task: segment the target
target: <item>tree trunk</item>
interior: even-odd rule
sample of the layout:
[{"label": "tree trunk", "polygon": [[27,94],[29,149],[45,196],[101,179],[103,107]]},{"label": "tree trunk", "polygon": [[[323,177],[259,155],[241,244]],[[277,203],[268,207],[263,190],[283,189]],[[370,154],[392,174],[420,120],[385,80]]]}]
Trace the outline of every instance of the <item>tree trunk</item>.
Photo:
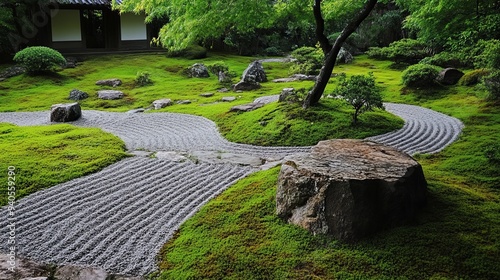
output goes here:
[{"label": "tree trunk", "polygon": [[321,11],[321,1],[323,0],[315,0],[315,5],[314,3],[313,9],[316,25],[316,36],[324,53],[325,57],[326,56],[332,47],[328,39],[324,33],[325,25],[324,19],[323,19]]},{"label": "tree trunk", "polygon": [[[327,85],[333,71],[336,61],[337,56],[344,42],[358,27],[367,16],[368,16],[375,6],[378,0],[369,0],[363,9],[358,14],[343,30],[326,56],[324,64],[312,90],[308,94],[303,104],[303,108],[306,109],[312,106],[317,105]],[[324,21],[321,15],[321,9],[320,4],[321,0],[315,0],[314,12],[318,29],[318,23],[324,27]],[[323,37],[327,38],[323,35],[324,36],[319,36],[320,46]],[[318,20],[318,16],[322,18]],[[317,11],[318,8],[319,14]]]}]

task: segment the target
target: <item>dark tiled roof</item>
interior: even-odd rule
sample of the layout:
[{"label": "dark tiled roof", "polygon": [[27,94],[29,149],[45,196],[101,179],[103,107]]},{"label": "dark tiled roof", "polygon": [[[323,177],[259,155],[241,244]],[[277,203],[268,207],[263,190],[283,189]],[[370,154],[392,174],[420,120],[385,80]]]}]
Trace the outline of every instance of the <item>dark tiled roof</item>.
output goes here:
[{"label": "dark tiled roof", "polygon": [[[107,5],[107,6],[111,5],[112,0],[55,0],[60,4],[66,4],[85,5]],[[122,1],[120,0],[115,1],[119,4],[121,4]]]}]

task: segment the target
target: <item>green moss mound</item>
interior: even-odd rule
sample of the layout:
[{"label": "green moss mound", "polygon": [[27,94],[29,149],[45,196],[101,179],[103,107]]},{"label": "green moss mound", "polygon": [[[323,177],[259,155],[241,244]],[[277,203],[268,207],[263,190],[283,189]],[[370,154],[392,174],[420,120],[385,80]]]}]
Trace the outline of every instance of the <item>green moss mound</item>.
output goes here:
[{"label": "green moss mound", "polygon": [[[21,127],[10,124],[0,123],[0,170],[4,171],[1,177],[7,183],[7,172],[9,165],[15,168],[16,197],[20,198],[48,187],[95,172],[125,157],[125,144],[118,138],[97,128],[79,128],[65,124],[46,126]],[[0,197],[0,206],[7,204],[7,195],[3,193]],[[2,188],[2,192],[7,192],[6,188]]]}]

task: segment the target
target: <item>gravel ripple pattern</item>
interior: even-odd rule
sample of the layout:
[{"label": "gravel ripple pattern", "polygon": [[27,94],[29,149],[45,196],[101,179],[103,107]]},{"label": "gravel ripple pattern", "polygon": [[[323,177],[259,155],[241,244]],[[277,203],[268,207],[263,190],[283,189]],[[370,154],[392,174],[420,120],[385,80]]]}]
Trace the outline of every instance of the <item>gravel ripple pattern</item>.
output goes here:
[{"label": "gravel ripple pattern", "polygon": [[417,106],[411,105],[389,103],[385,103],[386,110],[402,118],[405,122],[404,126],[399,130],[381,135],[367,138],[369,140],[385,144],[396,148],[411,155],[429,153],[436,153],[440,151],[450,144],[457,140],[464,126],[460,120],[432,110]]},{"label": "gravel ripple pattern", "polygon": [[[233,165],[218,165],[171,162],[141,157],[133,157],[121,161],[95,174],[77,179],[33,194],[19,201],[16,208],[16,246],[19,254],[40,262],[100,267],[114,273],[141,275],[151,272],[156,268],[155,258],[161,247],[173,234],[180,224],[193,214],[210,199],[220,193],[239,179],[254,171],[250,168]],[[1,234],[0,249],[7,252],[8,221],[3,218],[0,222]],[[2,208],[0,215],[7,217],[7,210]]]}]

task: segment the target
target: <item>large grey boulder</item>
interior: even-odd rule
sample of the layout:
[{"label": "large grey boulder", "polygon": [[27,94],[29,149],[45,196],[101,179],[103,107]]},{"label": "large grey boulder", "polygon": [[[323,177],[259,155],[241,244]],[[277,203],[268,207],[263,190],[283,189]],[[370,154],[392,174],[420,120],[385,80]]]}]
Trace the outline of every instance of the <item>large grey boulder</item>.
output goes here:
[{"label": "large grey boulder", "polygon": [[438,82],[444,85],[453,85],[457,84],[460,79],[464,74],[463,72],[454,68],[446,68],[441,71],[438,75],[436,79]]},{"label": "large grey boulder", "polygon": [[354,58],[352,54],[346,49],[342,47],[338,53],[336,63],[349,64],[353,62]]},{"label": "large grey boulder", "polygon": [[241,81],[254,83],[257,82],[267,82],[267,77],[262,64],[260,61],[253,61],[247,68],[243,73]]},{"label": "large grey boulder", "polygon": [[111,78],[113,79],[108,79],[100,80],[96,82],[96,85],[104,86],[108,86],[115,87],[119,86],[123,83],[122,82],[120,79],[116,78]]},{"label": "large grey boulder", "polygon": [[110,100],[114,100],[123,98],[124,96],[123,92],[116,90],[102,90],[98,91],[98,97],[99,99]]},{"label": "large grey boulder", "polygon": [[87,98],[90,96],[87,93],[77,89],[73,89],[72,91],[71,89],[68,99],[78,101],[78,100],[82,100]]},{"label": "large grey boulder", "polygon": [[80,105],[77,103],[69,103],[65,104],[56,104],[51,106],[51,112],[50,121],[53,122],[69,122],[78,120],[81,116],[82,114]]},{"label": "large grey boulder", "polygon": [[188,68],[188,75],[189,77],[202,78],[207,78],[210,76],[207,68],[204,64],[200,63],[195,63],[195,64]]},{"label": "large grey boulder", "polygon": [[352,242],[388,227],[411,221],[426,202],[427,184],[421,167],[412,157],[393,148],[372,142],[357,140],[329,140],[318,143],[309,153],[297,154],[285,158],[280,171],[276,199],[277,215],[286,221],[304,228],[314,234],[329,234],[342,241]]}]

